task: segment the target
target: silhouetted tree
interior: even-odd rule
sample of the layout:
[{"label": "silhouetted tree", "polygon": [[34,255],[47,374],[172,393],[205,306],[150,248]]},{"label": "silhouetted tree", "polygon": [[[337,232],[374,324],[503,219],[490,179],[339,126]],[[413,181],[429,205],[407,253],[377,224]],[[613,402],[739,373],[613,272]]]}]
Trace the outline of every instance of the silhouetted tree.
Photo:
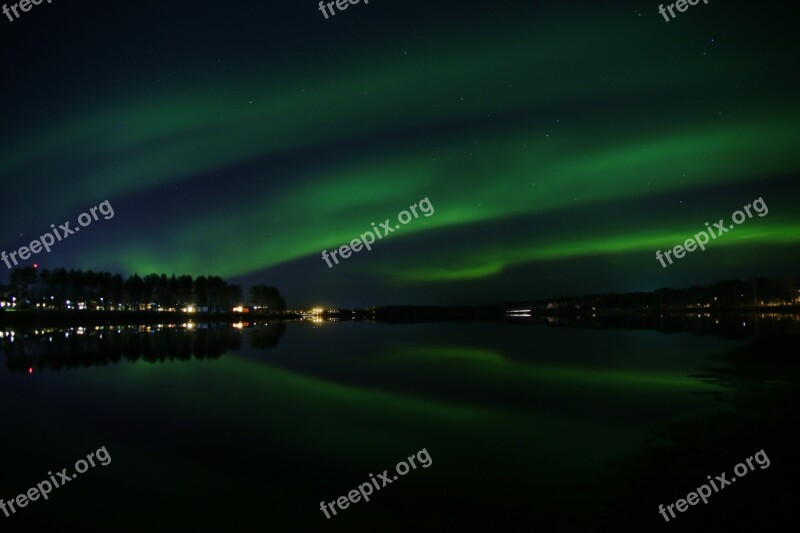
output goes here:
[{"label": "silhouetted tree", "polygon": [[285,301],[276,287],[264,285],[256,285],[251,287],[249,295],[250,302],[258,306],[265,306],[274,311],[283,311],[286,309],[286,305]]},{"label": "silhouetted tree", "polygon": [[200,276],[195,280],[194,287],[194,292],[193,296],[196,304],[199,306],[208,306],[208,301],[206,287],[206,280],[205,276]]},{"label": "silhouetted tree", "polygon": [[191,276],[183,275],[178,278],[177,301],[178,305],[182,306],[192,302],[191,301],[193,297],[193,280]]},{"label": "silhouetted tree", "polygon": [[135,305],[141,302],[145,287],[144,282],[135,272],[134,275],[127,279],[124,284],[124,299],[126,304],[131,305]]},{"label": "silhouetted tree", "polygon": [[26,267],[24,268],[15,268],[10,275],[10,284],[14,292],[20,297],[27,297],[32,295],[37,279],[37,271],[32,267]]}]

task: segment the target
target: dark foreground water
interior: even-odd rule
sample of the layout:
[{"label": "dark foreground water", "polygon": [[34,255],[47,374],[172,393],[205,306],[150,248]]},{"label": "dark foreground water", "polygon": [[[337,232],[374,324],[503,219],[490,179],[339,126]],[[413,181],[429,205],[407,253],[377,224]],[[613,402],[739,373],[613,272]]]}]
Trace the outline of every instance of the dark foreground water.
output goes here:
[{"label": "dark foreground water", "polygon": [[[742,523],[741,513],[755,521],[772,512],[773,493],[795,498],[798,490],[785,477],[794,437],[782,432],[774,405],[742,396],[758,385],[796,399],[791,379],[772,376],[770,363],[749,383],[725,374],[733,354],[762,350],[765,359],[780,352],[796,353],[796,339],[748,349],[748,341],[687,333],[569,328],[530,324],[458,323],[399,325],[348,322],[334,323],[293,322],[267,325],[202,325],[0,329],[4,364],[0,366],[0,406],[3,426],[0,447],[0,498],[9,501],[65,468],[73,474],[75,462],[104,446],[112,460],[107,466],[97,465],[49,494],[0,519],[1,531],[29,531],[42,526],[60,531],[252,531],[527,531],[540,526],[550,531],[693,529],[701,523]],[[768,469],[757,468],[745,479],[665,524],[657,505],[669,504],[763,448],[772,462]],[[332,502],[386,470],[391,483],[326,520],[319,502]],[[395,464],[414,455],[417,467],[395,480]],[[759,405],[776,415],[767,422],[759,410]]]}]

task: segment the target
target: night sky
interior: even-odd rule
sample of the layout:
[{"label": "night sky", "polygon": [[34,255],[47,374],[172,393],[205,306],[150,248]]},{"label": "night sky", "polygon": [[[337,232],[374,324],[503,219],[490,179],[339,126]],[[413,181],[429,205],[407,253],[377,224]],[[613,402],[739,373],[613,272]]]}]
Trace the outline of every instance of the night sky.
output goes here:
[{"label": "night sky", "polygon": [[[0,250],[14,251],[50,229],[108,199],[116,212],[23,264],[121,272],[219,275],[246,286],[262,282],[278,285],[290,306],[478,303],[601,292],[647,290],[756,275],[776,276],[799,272],[800,210],[800,104],[796,18],[790,2],[703,2],[665,23],[656,2],[443,1],[427,2],[377,0],[356,4],[326,21],[313,0],[250,2],[169,1],[108,2],[55,0],[35,7],[13,23],[0,17]],[[760,196],[770,209],[664,270],[654,252],[671,248]],[[330,269],[320,254],[345,244],[427,196],[436,209]],[[8,280],[8,270],[0,263],[0,283]]]}]

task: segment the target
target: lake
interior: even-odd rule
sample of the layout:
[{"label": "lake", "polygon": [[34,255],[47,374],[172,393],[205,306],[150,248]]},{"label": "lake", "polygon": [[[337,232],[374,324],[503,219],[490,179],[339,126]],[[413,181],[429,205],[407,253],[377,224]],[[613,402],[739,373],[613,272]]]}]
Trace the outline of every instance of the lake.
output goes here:
[{"label": "lake", "polygon": [[[56,526],[59,530],[133,531],[144,528],[193,530],[261,528],[280,531],[355,530],[528,530],[643,529],[663,526],[656,506],[671,503],[703,482],[707,474],[734,468],[723,461],[720,469],[660,463],[659,446],[670,446],[677,427],[694,424],[695,441],[715,440],[713,431],[700,423],[740,412],[737,386],[713,373],[721,357],[744,347],[748,340],[681,332],[563,327],[519,321],[416,324],[304,321],[262,323],[0,328],[5,364],[0,367],[3,420],[1,497],[10,500],[82,458],[104,446],[112,462],[92,467],[66,484],[0,520],[4,531]],[[650,467],[679,472],[676,492],[646,494],[630,483]],[[375,479],[386,469],[391,483],[328,518],[320,507]],[[729,512],[723,493],[701,510],[693,508],[674,520],[688,522],[692,514]],[[416,455],[417,467],[393,480],[396,463]],[[431,462],[423,468],[417,454],[424,449]]]}]

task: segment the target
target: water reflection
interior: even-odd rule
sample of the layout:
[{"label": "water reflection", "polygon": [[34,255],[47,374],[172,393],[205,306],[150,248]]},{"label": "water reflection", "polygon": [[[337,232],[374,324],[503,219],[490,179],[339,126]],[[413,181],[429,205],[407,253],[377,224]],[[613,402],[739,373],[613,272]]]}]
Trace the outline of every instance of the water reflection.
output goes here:
[{"label": "water reflection", "polygon": [[743,312],[700,309],[696,312],[667,312],[663,313],[599,310],[592,309],[587,313],[538,314],[529,310],[509,312],[506,316],[500,317],[490,314],[484,316],[479,313],[474,316],[446,308],[417,308],[411,309],[388,309],[375,316],[360,314],[324,314],[304,317],[302,320],[316,327],[332,322],[346,322],[351,321],[376,323],[415,324],[442,322],[463,322],[482,323],[497,322],[519,325],[537,325],[589,329],[604,329],[651,330],[663,333],[692,333],[700,335],[710,335],[727,339],[743,340],[766,335],[779,335],[800,332],[800,313],[788,311],[782,312]]},{"label": "water reflection", "polygon": [[[257,350],[275,348],[286,330],[286,323],[280,320],[268,323],[239,321],[234,323],[203,323],[67,326],[22,326],[0,329],[0,351],[6,354],[6,367],[11,371],[32,373],[38,370],[86,367],[116,363],[123,359],[133,362],[141,360],[149,363],[197,359],[216,359],[228,352],[249,348]],[[591,314],[587,316],[509,316],[499,322],[530,327],[543,325],[557,328],[654,330],[663,333],[687,332],[730,339],[744,339],[800,331],[800,315],[793,313],[699,313],[646,314]],[[337,326],[331,322],[365,321],[357,318],[315,316],[297,322],[308,323],[313,329]],[[292,367],[292,361],[281,361],[284,366]],[[318,362],[318,366],[327,367],[326,362]],[[369,319],[371,323],[382,322]]]},{"label": "water reflection", "polygon": [[105,365],[118,362],[122,359],[133,362],[141,360],[150,363],[197,359],[216,359],[228,352],[241,350],[245,338],[251,348],[264,349],[275,347],[286,330],[282,321],[268,324],[243,322],[234,324],[220,323],[199,323],[189,322],[182,324],[135,325],[115,326],[37,327],[21,327],[0,330],[0,349],[6,356],[6,367],[11,371],[29,373],[46,369],[52,370]]},{"label": "water reflection", "polygon": [[698,312],[700,313],[637,314],[633,313],[615,314],[608,313],[602,314],[593,313],[583,316],[554,316],[534,317],[508,316],[507,321],[515,323],[537,323],[551,326],[599,329],[620,329],[653,330],[663,333],[674,333],[687,332],[702,335],[713,335],[721,338],[741,340],[760,336],[786,334],[800,332],[800,313],[720,313]]}]

